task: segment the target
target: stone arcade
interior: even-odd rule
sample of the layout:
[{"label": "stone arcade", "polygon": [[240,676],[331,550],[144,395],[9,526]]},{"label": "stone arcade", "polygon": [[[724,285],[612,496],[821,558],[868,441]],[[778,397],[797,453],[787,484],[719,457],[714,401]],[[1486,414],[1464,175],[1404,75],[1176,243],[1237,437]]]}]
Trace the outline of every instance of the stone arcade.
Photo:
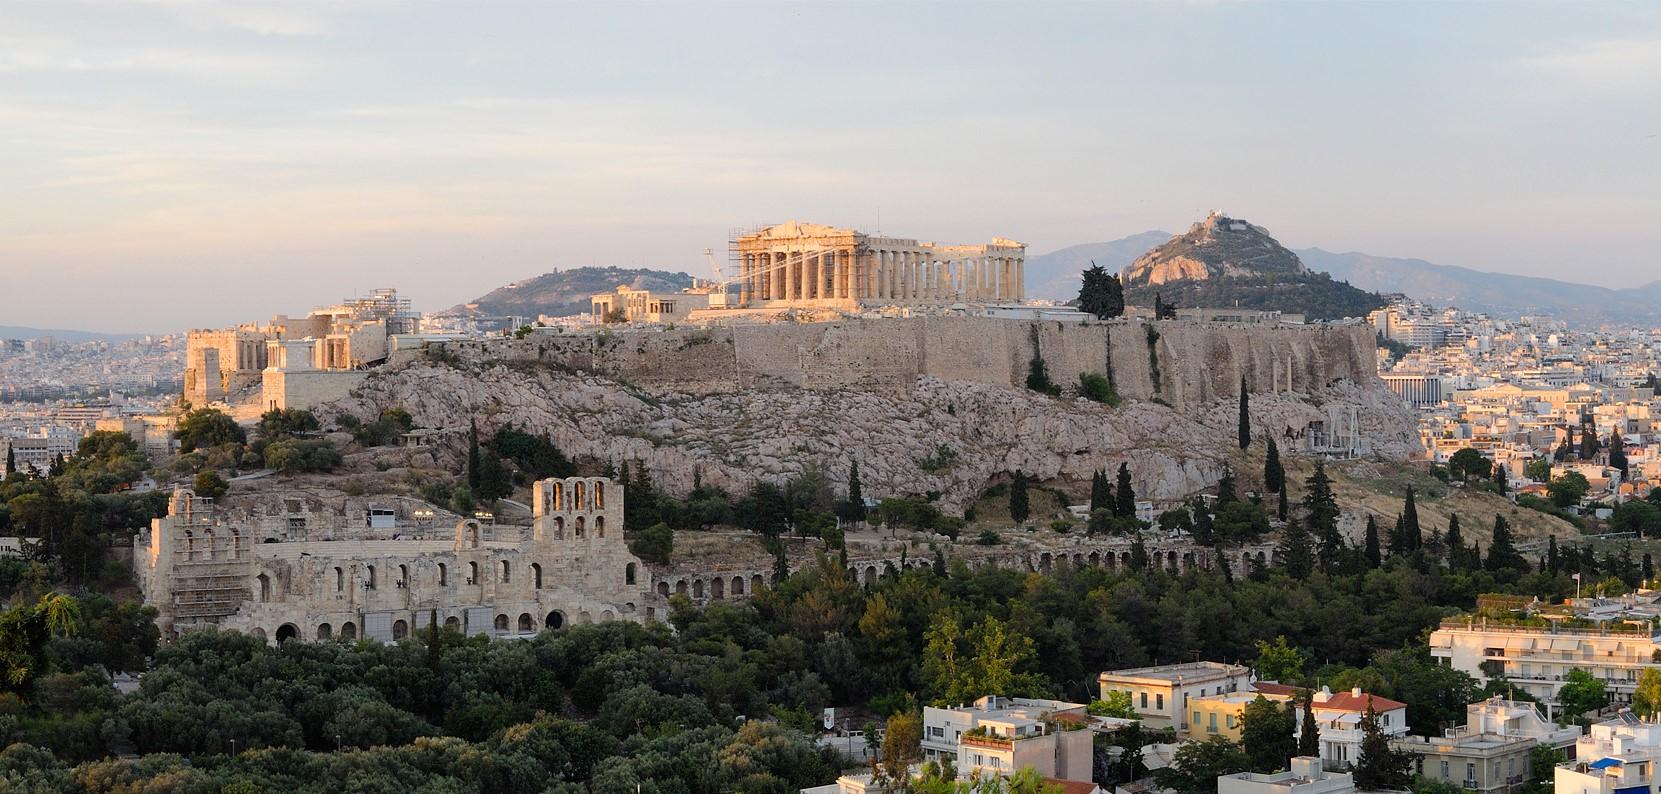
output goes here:
[{"label": "stone arcade", "polygon": [[572,622],[655,619],[667,601],[653,594],[646,565],[628,551],[623,536],[623,488],[605,478],[575,477],[537,481],[533,491],[533,524],[529,527],[483,525],[477,520],[461,520],[451,532],[401,527],[391,539],[373,539],[368,531],[346,529],[323,540],[304,535],[298,540],[255,524],[228,521],[205,500],[184,489],[173,491],[168,515],[154,520],[148,536],[140,535],[135,550],[137,575],[147,603],[156,608],[163,635],[213,625],[276,640],[366,637],[389,642],[426,627],[434,611],[439,622],[469,635],[524,636]]},{"label": "stone arcade", "polygon": [[741,304],[758,307],[816,307],[851,308],[861,304],[937,305],[955,303],[1019,302],[1024,299],[1024,244],[999,237],[984,245],[945,245],[911,239],[866,235],[858,231],[791,221],[738,237],[734,243],[740,267]]}]

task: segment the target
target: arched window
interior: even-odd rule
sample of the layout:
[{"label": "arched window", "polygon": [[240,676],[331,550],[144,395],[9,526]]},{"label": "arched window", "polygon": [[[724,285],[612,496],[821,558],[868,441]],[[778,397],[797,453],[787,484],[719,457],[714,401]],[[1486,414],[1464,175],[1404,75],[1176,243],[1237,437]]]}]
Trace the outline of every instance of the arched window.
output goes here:
[{"label": "arched window", "polygon": [[479,584],[479,576],[478,563],[476,562],[469,562],[469,574],[467,584],[472,585]]},{"label": "arched window", "polygon": [[580,510],[586,508],[584,485],[582,481],[575,482],[575,509]]},{"label": "arched window", "polygon": [[409,582],[409,578],[408,565],[398,565],[399,578],[396,586],[400,588],[408,588]]},{"label": "arched window", "polygon": [[517,623],[519,633],[528,633],[534,631],[534,623],[533,619],[529,613],[522,613],[519,617]]},{"label": "arched window", "polygon": [[510,562],[506,560],[501,560],[501,574],[500,579],[502,583],[509,583],[511,580]]},{"label": "arched window", "polygon": [[344,589],[344,573],[341,567],[334,567],[335,581],[335,588],[336,592],[342,592]]},{"label": "arched window", "polygon": [[184,534],[185,542],[185,558],[187,561],[195,559],[195,541],[194,534],[187,529]]},{"label": "arched window", "polygon": [[299,639],[299,633],[297,627],[292,624],[284,624],[277,629],[275,634],[276,640],[279,644],[295,639]]},{"label": "arched window", "polygon": [[271,583],[268,575],[262,573],[257,577],[259,586],[259,601],[264,602],[269,601],[271,597]]},{"label": "arched window", "polygon": [[240,535],[237,531],[233,529],[230,534],[230,541],[229,558],[234,560],[240,558]]},{"label": "arched window", "polygon": [[553,484],[552,493],[553,509],[560,510],[564,508],[564,491],[562,483],[557,482]]},{"label": "arched window", "polygon": [[533,576],[533,587],[536,589],[543,589],[543,584],[542,569],[539,563],[532,563],[531,568]]},{"label": "arched window", "polygon": [[605,532],[604,517],[598,516],[595,519],[595,529],[597,538],[605,538]]},{"label": "arched window", "polygon": [[319,625],[315,635],[317,640],[326,640],[331,639],[333,635],[331,623],[324,623]]},{"label": "arched window", "polygon": [[376,571],[374,565],[368,565],[366,568],[366,588],[371,590],[376,588]]},{"label": "arched window", "polygon": [[507,631],[509,626],[509,617],[505,614],[498,614],[494,621],[494,628],[498,631]]},{"label": "arched window", "polygon": [[447,565],[443,563],[438,563],[438,582],[439,586],[448,586],[447,575]]},{"label": "arched window", "polygon": [[661,581],[657,583],[657,590],[660,596],[667,598],[670,594],[670,590],[669,583],[665,581]]},{"label": "arched window", "polygon": [[745,582],[743,576],[734,576],[732,579],[731,591],[732,595],[737,596],[745,595]]},{"label": "arched window", "polygon": [[636,564],[631,562],[626,565],[625,576],[625,583],[628,585],[634,585],[636,582]]},{"label": "arched window", "polygon": [[554,522],[555,530],[554,535],[555,539],[563,539],[564,525],[564,517],[555,517]]},{"label": "arched window", "polygon": [[401,619],[394,622],[393,627],[393,640],[399,640],[406,638],[409,633],[409,624],[404,620]]},{"label": "arched window", "polygon": [[604,509],[604,482],[596,482],[594,487],[595,505],[595,509]]},{"label": "arched window", "polygon": [[341,631],[340,635],[342,639],[348,639],[346,640],[356,639],[357,635],[357,628],[353,622],[347,621],[341,627]]},{"label": "arched window", "polygon": [[575,520],[575,524],[574,537],[577,539],[583,539],[585,535],[585,518],[579,515]]}]

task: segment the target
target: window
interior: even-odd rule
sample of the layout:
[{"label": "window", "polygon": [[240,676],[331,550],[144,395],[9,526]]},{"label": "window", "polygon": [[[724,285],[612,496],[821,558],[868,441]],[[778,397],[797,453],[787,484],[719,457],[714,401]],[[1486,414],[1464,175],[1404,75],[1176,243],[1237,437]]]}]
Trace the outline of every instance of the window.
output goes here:
[{"label": "window", "polygon": [[1140,694],[1140,706],[1145,709],[1148,707],[1148,695],[1145,691]]},{"label": "window", "polygon": [[447,586],[447,565],[443,563],[438,563],[438,582],[439,586]]},{"label": "window", "polygon": [[543,585],[542,570],[539,563],[533,563],[531,566],[533,577],[533,587],[536,589],[542,589]]},{"label": "window", "polygon": [[1216,714],[1213,712],[1208,715],[1207,731],[1211,733],[1217,733],[1217,723]]},{"label": "window", "polygon": [[343,569],[339,567],[334,568],[335,580],[335,588],[336,592],[340,592],[344,590],[344,582]]},{"label": "window", "polygon": [[1161,711],[1165,708],[1164,695],[1161,693],[1156,694],[1156,709]]},{"label": "window", "polygon": [[476,562],[469,562],[469,572],[467,582],[468,585],[474,585],[479,583],[478,574],[479,576],[478,563]]},{"label": "window", "polygon": [[1475,763],[1467,763],[1465,780],[1470,781],[1476,781],[1475,768]]},{"label": "window", "polygon": [[510,568],[510,563],[506,560],[501,560],[501,583],[508,583],[511,581]]},{"label": "window", "polygon": [[399,578],[396,584],[396,587],[401,588],[408,588],[409,581],[408,574],[408,565],[399,565]]},{"label": "window", "polygon": [[[625,577],[627,586],[636,584],[636,563],[630,563],[626,565]],[[735,594],[742,594],[742,578],[735,578]]]},{"label": "window", "polygon": [[374,565],[370,565],[366,567],[366,572],[367,580],[365,585],[366,589],[375,589],[376,585],[376,573]]}]

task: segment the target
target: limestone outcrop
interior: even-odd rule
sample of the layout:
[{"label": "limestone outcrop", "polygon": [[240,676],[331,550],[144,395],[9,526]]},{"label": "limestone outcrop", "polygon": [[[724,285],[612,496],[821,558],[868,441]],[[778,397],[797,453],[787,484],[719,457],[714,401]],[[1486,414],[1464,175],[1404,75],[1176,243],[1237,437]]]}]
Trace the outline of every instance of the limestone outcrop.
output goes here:
[{"label": "limestone outcrop", "polygon": [[[457,429],[475,419],[486,432],[505,423],[549,436],[569,457],[645,466],[657,483],[679,493],[690,489],[695,468],[706,482],[742,492],[754,478],[784,479],[814,465],[841,482],[850,461],[859,460],[867,493],[880,496],[939,494],[943,508],[954,511],[973,502],[987,485],[1019,468],[1041,481],[1086,483],[1094,470],[1129,462],[1138,494],[1156,500],[1175,500],[1217,482],[1234,442],[1239,377],[1247,379],[1255,431],[1275,434],[1290,455],[1303,443],[1292,436],[1335,414],[1356,417],[1371,455],[1402,459],[1418,446],[1412,416],[1370,371],[1372,348],[1346,329],[1248,329],[1165,322],[1152,343],[1140,325],[1115,324],[1113,332],[991,320],[981,337],[920,342],[929,355],[950,347],[980,349],[982,358],[904,366],[873,354],[880,387],[870,386],[871,369],[843,364],[848,372],[819,371],[819,360],[845,361],[854,355],[836,325],[744,329],[737,342],[742,349],[769,329],[780,333],[767,342],[797,351],[796,367],[729,378],[731,347],[706,360],[722,344],[712,335],[626,377],[612,377],[604,356],[623,349],[632,361],[650,361],[658,351],[684,345],[687,338],[668,331],[652,339],[590,343],[606,349],[586,367],[573,366],[571,355],[491,358],[480,353],[416,359],[374,374],[351,396],[318,409],[325,421],[342,412],[365,418],[393,405],[404,406],[421,426]],[[1076,398],[1044,396],[1011,383],[1024,376],[1028,358],[1016,353],[1035,335],[1057,383],[1074,381],[1086,358],[1114,361],[1116,386],[1130,399],[1116,408]],[[459,472],[465,452],[459,435],[432,449],[440,464]],[[1150,372],[1150,347],[1162,358],[1158,392]],[[1022,345],[999,348],[1011,334]],[[890,325],[902,337],[910,325]],[[816,336],[818,348],[801,345]]]}]

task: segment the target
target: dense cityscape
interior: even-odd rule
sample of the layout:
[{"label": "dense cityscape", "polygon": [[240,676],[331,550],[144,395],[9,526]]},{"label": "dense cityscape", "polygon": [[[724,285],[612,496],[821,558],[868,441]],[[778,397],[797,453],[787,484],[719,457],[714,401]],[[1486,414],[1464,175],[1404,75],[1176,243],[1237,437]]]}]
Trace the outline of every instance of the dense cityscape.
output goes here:
[{"label": "dense cityscape", "polygon": [[1661,794],[1661,294],[1652,211],[1660,15],[1641,5],[1154,3],[819,4],[97,3],[10,5],[0,43],[1,159],[0,283],[11,288],[0,324],[0,792],[759,794]]}]

